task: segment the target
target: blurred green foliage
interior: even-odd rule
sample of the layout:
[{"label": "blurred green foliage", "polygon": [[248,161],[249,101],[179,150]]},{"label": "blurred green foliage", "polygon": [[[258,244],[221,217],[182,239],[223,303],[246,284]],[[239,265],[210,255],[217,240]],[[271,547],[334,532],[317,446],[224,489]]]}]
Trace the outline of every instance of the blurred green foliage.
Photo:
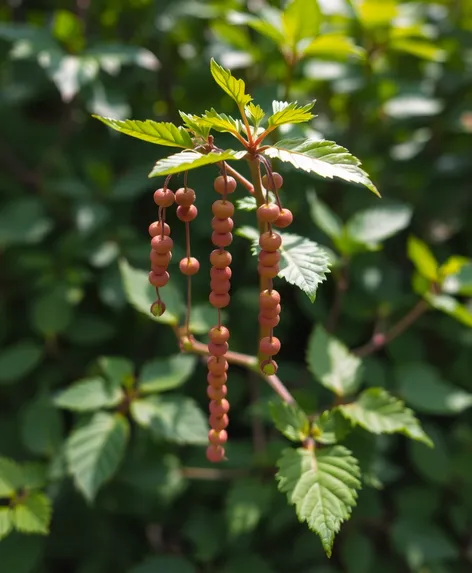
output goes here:
[{"label": "blurred green foliage", "polygon": [[[296,29],[282,15],[280,2],[229,0],[115,0],[64,2],[8,2],[0,8],[0,191],[0,570],[9,573],[239,573],[296,571],[302,573],[467,573],[472,567],[472,417],[472,355],[471,256],[472,3],[465,1],[324,0],[297,2],[286,9],[302,11],[304,24]],[[286,441],[276,431],[270,417],[271,390],[245,370],[233,368],[230,379],[231,433],[226,466],[210,467],[205,460],[205,369],[197,358],[181,355],[170,326],[151,321],[145,271],[149,263],[147,227],[156,217],[150,168],[167,150],[114,134],[89,115],[181,122],[178,111],[202,114],[212,107],[233,114],[233,102],[216,88],[207,67],[211,56],[245,80],[248,90],[267,112],[273,99],[297,99],[301,105],[316,99],[315,122],[286,129],[282,136],[321,136],[347,147],[364,165],[384,199],[341,181],[324,181],[279,162],[276,167],[284,176],[283,202],[295,215],[294,231],[327,248],[334,264],[314,303],[294,287],[279,280],[282,300],[280,375],[306,412],[320,412],[330,405],[330,378],[317,371],[316,348],[322,333],[318,324],[336,323],[337,356],[369,341],[373,330],[388,329],[423,297],[434,308],[384,349],[363,359],[362,380],[349,376],[350,384],[364,384],[363,399],[384,398],[378,386],[404,400],[417,414],[436,448],[395,435],[373,436],[361,428],[342,442],[358,457],[364,479],[355,512],[342,529],[328,563],[317,538],[298,519],[274,485],[274,466]],[[256,263],[245,238],[234,236],[232,302],[227,314],[233,350],[255,354],[257,319]],[[192,225],[192,247],[203,268],[194,281],[193,331],[201,336],[214,319],[207,306],[213,169],[209,166],[189,174],[198,195],[199,216]],[[186,282],[174,271],[165,321],[181,313]],[[315,439],[330,444],[339,429],[330,419],[318,419]],[[184,231],[171,216],[177,262],[184,251]],[[341,313],[333,318],[337,284],[345,285]],[[252,225],[253,213],[238,210],[236,226]],[[442,286],[440,295],[427,290],[432,281]],[[123,404],[131,404],[130,417],[121,416]],[[294,434],[291,426],[278,427],[287,436]]]}]

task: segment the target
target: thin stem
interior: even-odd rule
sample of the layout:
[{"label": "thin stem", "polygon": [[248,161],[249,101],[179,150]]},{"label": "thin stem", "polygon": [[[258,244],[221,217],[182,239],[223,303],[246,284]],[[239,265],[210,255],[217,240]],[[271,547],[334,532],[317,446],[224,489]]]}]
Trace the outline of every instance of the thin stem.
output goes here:
[{"label": "thin stem", "polygon": [[395,324],[385,333],[376,333],[373,337],[370,342],[354,350],[353,353],[360,357],[364,357],[369,355],[384,347],[401,334],[408,328],[422,315],[428,310],[429,306],[424,300],[420,300],[406,315]]},{"label": "thin stem", "polygon": [[249,147],[253,147],[254,143],[249,123],[246,115],[244,110],[245,109],[240,106],[238,106],[242,119],[246,129]]}]

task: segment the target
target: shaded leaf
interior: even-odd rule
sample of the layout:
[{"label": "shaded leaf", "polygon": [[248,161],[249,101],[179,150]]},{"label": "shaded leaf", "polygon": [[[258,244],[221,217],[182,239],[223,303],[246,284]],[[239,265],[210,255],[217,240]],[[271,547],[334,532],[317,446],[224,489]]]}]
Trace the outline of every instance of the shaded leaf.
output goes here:
[{"label": "shaded leaf", "polygon": [[22,378],[31,372],[38,365],[43,353],[42,348],[34,342],[27,340],[23,341],[5,348],[0,353],[0,385],[13,382]]},{"label": "shaded leaf", "polygon": [[52,512],[52,508],[51,503],[48,497],[42,493],[38,492],[32,492],[27,495],[25,499],[15,505],[13,509],[13,521],[15,528],[19,531],[26,533],[33,533],[47,535],[49,532],[49,528]]},{"label": "shaded leaf", "polygon": [[351,424],[341,415],[337,409],[325,410],[320,416],[319,416],[314,425],[312,432],[313,437],[315,438],[316,442],[323,444],[334,444],[343,440],[351,430]]},{"label": "shaded leaf", "polygon": [[227,160],[237,160],[242,158],[246,152],[242,151],[237,152],[232,150],[226,150],[221,152],[211,152],[207,154],[202,154],[196,151],[185,151],[171,155],[158,161],[148,176],[152,177],[180,173],[182,172]]},{"label": "shaded leaf", "polygon": [[53,228],[53,221],[47,214],[44,205],[39,199],[31,197],[27,198],[18,197],[13,201],[2,204],[0,212],[0,247],[5,248],[13,245],[26,244],[35,244],[41,241]]},{"label": "shaded leaf", "polygon": [[79,412],[91,411],[107,407],[117,406],[123,398],[124,394],[120,387],[115,384],[112,384],[100,377],[93,377],[80,380],[76,382],[69,387],[59,392],[54,399],[54,403],[57,407]]},{"label": "shaded leaf", "polygon": [[21,466],[12,460],[1,457],[0,460],[0,498],[10,497],[21,487],[22,483]]},{"label": "shaded leaf", "polygon": [[210,64],[211,73],[215,81],[221,88],[224,91],[237,103],[238,107],[243,108],[252,100],[251,96],[245,93],[245,84],[243,80],[234,78],[229,70],[226,69],[221,66],[212,58]]},{"label": "shaded leaf", "polygon": [[98,363],[103,374],[115,386],[126,386],[128,382],[134,378],[134,364],[129,360],[123,357],[103,356],[98,359]]},{"label": "shaded leaf", "polygon": [[251,102],[246,106],[245,111],[246,115],[252,124],[257,127],[265,116],[265,112],[263,110],[259,105],[255,105],[255,104]]},{"label": "shaded leaf", "polygon": [[410,223],[412,215],[412,210],[411,206],[400,204],[389,204],[370,208],[356,213],[346,224],[346,230],[349,237],[360,243],[375,244],[379,243],[401,231],[407,227]]},{"label": "shaded leaf", "polygon": [[63,432],[62,416],[54,406],[50,396],[39,396],[24,406],[21,418],[21,435],[24,445],[33,453],[45,456],[51,456],[58,448],[62,440]]},{"label": "shaded leaf", "polygon": [[247,533],[254,531],[261,519],[270,509],[270,503],[272,496],[272,490],[264,483],[251,479],[245,479],[243,480],[236,480],[227,493],[225,513],[230,538],[234,538]]},{"label": "shaded leaf", "polygon": [[310,427],[309,421],[304,411],[296,404],[289,404],[281,400],[270,402],[270,412],[276,427],[285,437],[294,442],[303,442],[309,435]]},{"label": "shaded leaf", "polygon": [[196,364],[196,356],[185,354],[179,354],[168,358],[156,359],[145,363],[140,372],[138,380],[138,388],[141,393],[145,393],[160,392],[176,388],[182,385],[191,375]]},{"label": "shaded leaf", "polygon": [[149,558],[142,563],[132,568],[128,573],[156,573],[160,572],[165,573],[197,573],[195,567],[186,559],[184,557],[172,555],[161,555],[163,556]]},{"label": "shaded leaf", "polygon": [[340,237],[343,231],[343,222],[329,207],[318,198],[315,192],[311,192],[307,194],[307,200],[309,204],[311,217],[315,224],[328,236],[333,239]]}]

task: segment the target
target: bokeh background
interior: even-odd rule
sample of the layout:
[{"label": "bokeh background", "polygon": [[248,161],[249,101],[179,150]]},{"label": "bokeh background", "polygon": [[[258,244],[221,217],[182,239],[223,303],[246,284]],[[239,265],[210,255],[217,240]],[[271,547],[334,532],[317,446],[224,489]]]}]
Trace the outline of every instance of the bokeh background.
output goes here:
[{"label": "bokeh background", "polygon": [[[390,0],[320,0],[322,34],[336,34],[314,45],[293,67],[267,26],[253,19],[270,20],[281,2],[229,0],[6,0],[0,8],[0,457],[42,468],[41,490],[53,501],[53,515],[49,535],[11,533],[0,541],[1,573],[407,573],[467,573],[472,569],[472,329],[438,311],[428,313],[388,347],[365,360],[365,385],[385,386],[413,407],[437,446],[433,450],[399,436],[377,439],[358,431],[349,445],[362,462],[365,478],[357,509],[337,539],[333,556],[328,562],[315,535],[301,525],[274,484],[273,467],[284,441],[270,422],[267,405],[271,390],[242,370],[234,369],[230,379],[231,439],[226,466],[213,468],[206,464],[200,423],[206,407],[205,370],[197,359],[182,362],[173,331],[129,305],[130,294],[149,266],[148,226],[157,216],[151,193],[161,182],[147,178],[154,162],[167,150],[117,134],[90,115],[180,122],[178,110],[200,114],[211,107],[234,114],[234,103],[216,87],[209,72],[210,56],[246,80],[248,90],[267,111],[273,99],[318,100],[307,132],[340,142],[361,160],[386,201],[397,201],[411,208],[411,222],[374,253],[362,248],[350,258],[347,289],[335,334],[351,347],[368,342],[374,325],[392,324],[419,300],[412,287],[413,267],[405,252],[409,232],[425,240],[441,263],[452,255],[472,256],[472,3],[468,0],[397,2]],[[131,423],[126,452],[113,475],[89,504],[71,479],[64,450],[72,429],[82,418],[52,402],[57,392],[77,380],[100,375],[100,357],[121,357],[131,374],[145,370],[154,389],[171,390],[161,403],[172,418],[164,435]],[[315,324],[328,321],[340,272],[333,268],[313,305],[299,290],[282,283],[283,317],[278,333],[282,341],[280,376],[307,411],[316,412],[329,403],[329,397],[306,370],[305,355],[308,338]],[[381,201],[363,188],[297,173],[286,165],[276,165],[285,178],[283,201],[295,214],[294,231],[336,251],[317,223],[313,192],[344,221]],[[232,304],[227,314],[233,349],[252,354],[256,347],[257,311],[257,269],[245,238],[234,237]],[[192,249],[203,265],[193,287],[196,331],[202,333],[214,319],[207,306],[213,169],[207,168],[190,173],[189,182],[196,191],[199,216],[192,226]],[[176,220],[171,218],[178,262],[184,236]],[[174,266],[172,291],[183,297],[185,286]],[[250,224],[254,214],[240,212],[235,224]],[[222,134],[220,145],[235,146]],[[123,268],[128,271],[127,293],[123,281]]]}]

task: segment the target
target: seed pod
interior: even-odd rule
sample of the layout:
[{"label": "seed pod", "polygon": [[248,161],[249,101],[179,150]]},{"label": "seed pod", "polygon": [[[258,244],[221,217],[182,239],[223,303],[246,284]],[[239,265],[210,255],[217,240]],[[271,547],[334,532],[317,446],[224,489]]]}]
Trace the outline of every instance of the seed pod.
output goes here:
[{"label": "seed pod", "polygon": [[224,448],[220,445],[213,445],[213,444],[208,446],[206,452],[206,456],[209,461],[213,463],[219,463],[225,459],[225,452]]},{"label": "seed pod", "polygon": [[266,266],[262,265],[259,262],[258,267],[258,273],[261,277],[266,278],[275,278],[278,274],[280,270],[280,268],[278,264],[270,266]]},{"label": "seed pod", "polygon": [[194,190],[188,187],[180,188],[175,192],[175,200],[177,204],[184,207],[188,207],[192,205],[195,201],[196,195]]},{"label": "seed pod", "polygon": [[218,387],[210,385],[208,385],[207,390],[207,394],[211,401],[212,400],[221,400],[226,397],[227,393],[227,387],[228,386],[224,385]]},{"label": "seed pod", "polygon": [[212,291],[215,295],[223,295],[229,292],[230,288],[231,288],[231,284],[229,280],[211,280],[210,283],[210,287]]},{"label": "seed pod", "polygon": [[[233,193],[235,190],[237,185],[236,181],[233,177],[220,175],[220,176],[216,177],[214,183],[214,188],[217,193],[224,195],[225,192],[229,194]],[[226,178],[226,184],[224,183]]]},{"label": "seed pod", "polygon": [[[161,221],[157,221],[152,223],[149,225],[149,235],[152,237],[159,236],[157,235],[162,235],[162,226]],[[170,234],[170,228],[168,224],[164,222],[164,235],[169,236]]]},{"label": "seed pod", "polygon": [[229,419],[227,415],[226,414],[221,417],[213,416],[215,415],[210,415],[209,420],[210,427],[217,431],[219,431],[223,430],[227,428],[229,424]]},{"label": "seed pod", "polygon": [[274,308],[279,304],[281,300],[280,295],[275,289],[270,291],[266,289],[260,293],[259,298],[259,303],[261,310],[266,308],[270,309]]},{"label": "seed pod", "polygon": [[174,193],[170,189],[158,188],[154,193],[154,202],[160,207],[165,208],[170,207],[174,203],[175,199]]},{"label": "seed pod", "polygon": [[226,373],[228,369],[228,362],[224,359],[220,357],[210,356],[207,362],[207,366],[210,373],[216,375],[222,375]]},{"label": "seed pod", "polygon": [[275,375],[277,371],[278,367],[277,363],[274,360],[270,359],[271,360],[266,360],[262,362],[261,361],[260,367],[261,371],[266,375],[270,376],[271,375]]},{"label": "seed pod", "polygon": [[264,266],[271,266],[275,265],[280,262],[281,256],[280,251],[271,252],[263,250],[261,250],[258,256],[259,262]]},{"label": "seed pod", "polygon": [[152,249],[158,253],[168,253],[173,247],[173,240],[168,236],[163,237],[159,235],[160,236],[153,237],[151,241],[151,245]]},{"label": "seed pod", "polygon": [[[272,178],[270,177],[266,174],[262,177],[262,183],[265,189],[268,189],[274,191],[279,189],[283,186],[283,177],[277,172],[273,172],[272,174]],[[272,182],[275,184],[276,189],[274,190]]]},{"label": "seed pod", "polygon": [[289,209],[283,208],[280,212],[279,217],[275,220],[273,224],[277,227],[280,228],[285,228],[289,226],[293,221],[293,215],[291,211]]},{"label": "seed pod", "polygon": [[159,317],[163,315],[166,309],[166,306],[163,301],[159,300],[158,300],[154,302],[153,302],[150,309],[151,314],[156,317]]},{"label": "seed pod", "polygon": [[281,345],[280,340],[276,337],[265,337],[260,340],[259,347],[261,353],[270,356],[276,355],[280,351]]},{"label": "seed pod", "polygon": [[211,341],[208,345],[208,349],[209,353],[213,356],[223,356],[227,352],[229,347],[227,343],[216,344],[212,342]]},{"label": "seed pod", "polygon": [[213,429],[211,429],[208,434],[208,437],[210,444],[219,445],[226,443],[228,439],[228,435],[226,431],[226,430],[217,431]]},{"label": "seed pod", "polygon": [[228,341],[230,337],[230,333],[227,327],[221,326],[219,327],[217,326],[210,329],[209,334],[210,341],[216,344],[220,344],[224,343]]},{"label": "seed pod", "polygon": [[262,233],[259,240],[259,244],[262,249],[266,251],[273,252],[277,251],[280,247],[282,243],[282,239],[281,239],[280,235],[274,232],[268,232]]},{"label": "seed pod", "polygon": [[220,219],[214,216],[211,223],[212,224],[212,228],[215,232],[220,233],[230,233],[234,226],[233,219],[229,217]]},{"label": "seed pod", "polygon": [[222,294],[218,294],[214,292],[210,292],[209,298],[210,304],[216,308],[223,308],[229,305],[230,301],[230,295],[227,293]]},{"label": "seed pod", "polygon": [[194,205],[187,206],[189,207],[181,206],[177,207],[176,214],[179,219],[184,222],[191,222],[197,217],[198,211],[197,207]]},{"label": "seed pod", "polygon": [[159,288],[165,286],[169,280],[170,277],[168,272],[165,272],[161,274],[156,274],[155,272],[151,271],[149,274],[149,281],[154,287]]},{"label": "seed pod", "polygon": [[280,210],[278,206],[274,203],[266,203],[262,205],[257,209],[257,217],[259,221],[267,223],[273,223],[278,218],[280,214]]},{"label": "seed pod", "polygon": [[225,399],[220,400],[211,400],[209,406],[210,413],[215,416],[220,417],[228,413],[230,409],[229,402]]},{"label": "seed pod", "polygon": [[[215,372],[211,371],[207,374],[207,381],[209,385],[215,388],[220,388],[226,384],[227,380],[227,376],[226,372],[224,372],[220,374],[216,374]],[[218,358],[214,356],[213,358]]]},{"label": "seed pod", "polygon": [[193,257],[185,257],[180,261],[179,266],[180,270],[184,275],[191,276],[195,274],[199,271],[200,265],[199,261]]},{"label": "seed pod", "polygon": [[223,219],[228,218],[233,216],[234,212],[234,206],[230,201],[216,200],[212,205],[212,210],[213,214],[216,218]]},{"label": "seed pod", "polygon": [[231,268],[229,267],[220,268],[212,267],[210,271],[210,276],[212,280],[222,281],[224,280],[228,280],[231,278],[232,274]]}]

